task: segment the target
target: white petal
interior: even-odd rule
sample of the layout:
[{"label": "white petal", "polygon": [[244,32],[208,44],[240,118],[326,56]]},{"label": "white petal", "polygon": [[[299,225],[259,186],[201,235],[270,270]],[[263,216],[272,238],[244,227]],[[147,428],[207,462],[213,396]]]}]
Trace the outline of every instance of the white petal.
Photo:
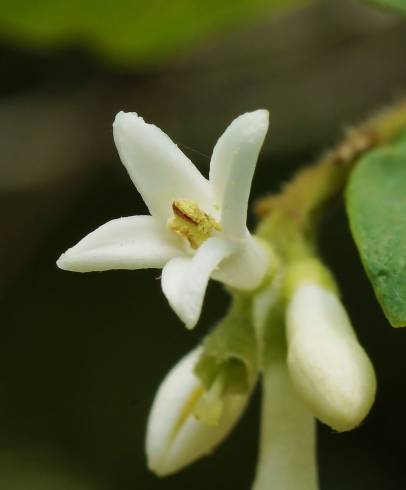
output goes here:
[{"label": "white petal", "polygon": [[285,363],[280,361],[273,361],[264,368],[263,375],[260,451],[256,479],[252,490],[318,490],[318,486],[315,439],[315,420],[299,398],[289,378],[289,374]]},{"label": "white petal", "polygon": [[154,401],[148,421],[146,441],[146,449],[149,468],[160,476],[172,474],[201,457],[208,454],[226,437],[240,417],[247,403],[248,396],[230,395],[225,397],[224,410],[217,426],[209,426],[194,417],[193,411],[204,391],[199,379],[194,375],[193,370],[201,352],[201,348],[197,348],[184,357],[167,375],[160,386]]},{"label": "white petal", "polygon": [[171,233],[155,218],[151,216],[132,216],[113,220],[101,226],[81,240],[78,244],[66,251],[57,261],[57,265],[62,269],[79,272],[100,271],[115,269],[162,268],[171,258],[182,254],[181,244],[177,236]]},{"label": "white petal", "polygon": [[151,214],[161,218],[165,223],[172,214],[171,205],[174,199],[183,199],[196,201],[206,212],[211,212],[212,201],[210,185],[193,164],[163,131],[152,124],[148,124],[135,113],[129,113],[119,112],[116,117],[113,126],[114,139],[121,159],[127,170],[134,184],[143,198]]},{"label": "white petal", "polygon": [[246,238],[239,246],[236,252],[222,262],[221,267],[212,274],[213,279],[220,281],[230,286],[238,289],[249,290],[254,289],[260,285],[269,269],[270,255],[266,249],[264,244],[257,239],[250,235],[246,229]]},{"label": "white petal", "polygon": [[202,305],[208,282],[212,273],[223,259],[231,254],[234,248],[231,243],[220,238],[213,237],[203,243],[192,258],[178,257],[171,260],[164,268],[162,274],[162,289],[171,306],[188,328],[193,328],[197,322],[200,316]]},{"label": "white petal", "polygon": [[269,126],[269,113],[265,110],[258,110],[253,112],[243,114],[234,120],[218,141],[214,149],[210,165],[210,180],[222,210],[222,225],[225,232],[232,236],[241,237],[245,235],[248,202],[252,180],[258,156]]},{"label": "white petal", "polygon": [[376,387],[376,380],[373,367],[366,353],[358,342],[344,308],[335,294],[315,284],[302,284],[296,291],[287,309],[288,363],[293,384],[315,416],[328,425],[339,431],[349,430],[359,425],[369,412],[375,397]]}]

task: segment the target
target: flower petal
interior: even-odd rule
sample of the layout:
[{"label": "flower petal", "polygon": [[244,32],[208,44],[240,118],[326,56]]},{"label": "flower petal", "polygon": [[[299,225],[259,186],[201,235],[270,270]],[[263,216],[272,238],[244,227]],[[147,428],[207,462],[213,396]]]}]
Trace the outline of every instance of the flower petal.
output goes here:
[{"label": "flower petal", "polygon": [[258,110],[253,112],[243,114],[234,120],[219,139],[214,149],[210,165],[210,181],[213,186],[216,197],[222,209],[222,225],[225,232],[229,235],[237,237],[244,237],[245,233],[248,202],[251,184],[259,152],[263,143],[269,124],[269,114],[267,110]]},{"label": "flower petal", "polygon": [[193,328],[197,322],[200,315],[203,301],[208,282],[212,273],[223,259],[231,254],[235,247],[229,242],[220,238],[215,237],[209,239],[201,245],[192,258],[178,257],[171,260],[164,268],[162,274],[162,289],[171,306],[188,328]]},{"label": "flower petal", "polygon": [[207,212],[211,212],[212,202],[210,185],[193,164],[163,131],[152,124],[148,124],[135,113],[128,113],[120,112],[116,116],[113,126],[114,139],[121,159],[137,189],[143,198],[151,214],[160,218],[166,222],[168,218],[172,216],[171,205],[174,199],[183,199],[195,201]]},{"label": "flower petal", "polygon": [[148,420],[146,440],[146,449],[149,468],[157,474],[161,476],[172,474],[198,459],[212,452],[230,432],[242,414],[250,395],[225,395],[223,412],[217,425],[209,426],[195,417],[193,413],[197,403],[204,393],[204,388],[193,371],[202,351],[201,346],[192,351],[179,361],[167,375],[161,384],[155,398]]},{"label": "flower petal", "polygon": [[246,238],[239,246],[235,252],[221,264],[221,267],[212,274],[213,279],[220,281],[230,286],[238,289],[249,290],[254,289],[260,285],[269,269],[270,257],[270,252],[267,252],[266,245],[251,235],[245,229]]},{"label": "flower petal", "polygon": [[58,259],[57,264],[61,269],[79,272],[100,271],[115,269],[162,268],[171,258],[182,254],[180,239],[170,232],[155,218],[151,216],[132,216],[113,220],[101,226],[81,240],[78,244],[68,250]]}]

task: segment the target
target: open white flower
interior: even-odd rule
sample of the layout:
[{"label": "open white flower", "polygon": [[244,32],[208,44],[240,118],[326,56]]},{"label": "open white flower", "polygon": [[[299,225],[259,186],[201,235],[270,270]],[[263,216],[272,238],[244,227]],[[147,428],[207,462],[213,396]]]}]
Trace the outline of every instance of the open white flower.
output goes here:
[{"label": "open white flower", "polygon": [[163,268],[162,288],[171,306],[188,327],[192,328],[198,320],[209,278],[214,278],[238,289],[254,289],[260,284],[268,268],[268,254],[261,244],[251,236],[246,227],[247,209],[251,183],[258,155],[268,128],[268,111],[258,110],[240,116],[232,122],[215,146],[210,165],[210,176],[207,180],[164,132],[155,126],[144,122],[137,114],[120,112],[116,117],[113,126],[114,138],[120,157],[136,187],[145,201],[151,215],[128,217],[112,220],[88,235],[59,258],[57,265],[62,269],[81,272],[122,269]]}]

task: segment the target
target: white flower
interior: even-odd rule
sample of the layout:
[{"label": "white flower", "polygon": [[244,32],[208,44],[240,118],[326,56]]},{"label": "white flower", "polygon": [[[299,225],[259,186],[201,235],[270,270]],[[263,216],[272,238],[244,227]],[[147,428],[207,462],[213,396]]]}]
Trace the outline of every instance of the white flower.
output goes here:
[{"label": "white flower", "polygon": [[154,401],[150,414],[147,427],[146,449],[149,468],[157,474],[163,476],[174,473],[203,456],[209,454],[230,432],[244,411],[249,395],[223,395],[221,401],[222,405],[220,416],[216,424],[210,425],[196,418],[198,411],[199,403],[206,392],[199,380],[193,372],[194,367],[202,351],[199,346],[183,358],[168,374],[160,386]]},{"label": "white flower", "polygon": [[88,235],[59,258],[57,264],[62,269],[81,272],[123,269],[162,268],[162,289],[172,307],[189,328],[193,327],[199,318],[206,288],[210,276],[238,289],[254,289],[260,284],[268,268],[268,254],[260,243],[250,235],[246,227],[247,209],[251,183],[258,155],[268,128],[268,112],[263,109],[238,116],[216,143],[211,160],[209,180],[203,177],[195,166],[159,128],[146,122],[134,113],[118,113],[113,126],[114,138],[120,157],[136,187],[145,201],[151,215],[126,217],[110,221]]},{"label": "white flower", "polygon": [[354,332],[347,314],[336,294],[316,284],[304,283],[297,288],[288,306],[287,315],[288,364],[292,382],[313,414],[323,422],[339,431],[349,430],[357,426],[367,415],[374,401],[376,390],[376,380],[373,367],[367,355],[359,343]]}]

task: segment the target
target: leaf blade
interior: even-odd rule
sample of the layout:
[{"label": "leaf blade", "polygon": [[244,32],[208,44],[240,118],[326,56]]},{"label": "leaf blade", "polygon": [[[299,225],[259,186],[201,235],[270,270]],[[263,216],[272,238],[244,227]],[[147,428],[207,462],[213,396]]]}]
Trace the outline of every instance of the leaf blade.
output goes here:
[{"label": "leaf blade", "polygon": [[389,147],[382,148],[369,153],[358,163],[351,176],[346,192],[346,205],[349,218],[351,231],[360,254],[364,267],[373,287],[378,300],[389,322],[395,327],[406,326],[406,139],[397,144]]}]

